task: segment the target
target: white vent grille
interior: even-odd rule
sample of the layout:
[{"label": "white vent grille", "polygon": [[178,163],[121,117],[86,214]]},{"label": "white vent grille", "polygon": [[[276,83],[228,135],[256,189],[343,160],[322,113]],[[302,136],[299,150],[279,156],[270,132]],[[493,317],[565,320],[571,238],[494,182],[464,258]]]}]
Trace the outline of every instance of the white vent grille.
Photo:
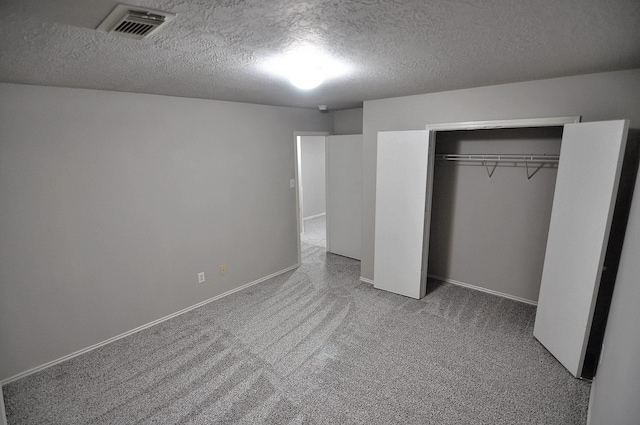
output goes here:
[{"label": "white vent grille", "polygon": [[99,30],[109,32],[121,36],[136,39],[141,39],[146,37],[153,33],[170,21],[174,19],[176,15],[160,11],[148,9],[141,9],[138,7],[124,5],[120,4],[109,14],[97,28]]}]

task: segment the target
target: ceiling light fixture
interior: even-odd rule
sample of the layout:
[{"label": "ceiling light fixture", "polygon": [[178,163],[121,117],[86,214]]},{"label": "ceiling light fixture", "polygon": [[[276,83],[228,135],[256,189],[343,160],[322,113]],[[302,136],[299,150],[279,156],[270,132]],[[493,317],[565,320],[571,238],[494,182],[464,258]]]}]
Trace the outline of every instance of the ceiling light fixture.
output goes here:
[{"label": "ceiling light fixture", "polygon": [[290,70],[289,80],[294,86],[303,90],[309,90],[317,87],[325,81],[320,68],[321,67],[310,65],[301,64],[294,69]]},{"label": "ceiling light fixture", "polygon": [[274,57],[265,63],[266,70],[271,73],[286,78],[296,87],[302,90],[310,90],[319,86],[326,80],[335,78],[348,73],[348,67],[316,49],[307,47],[298,49],[279,56]]}]

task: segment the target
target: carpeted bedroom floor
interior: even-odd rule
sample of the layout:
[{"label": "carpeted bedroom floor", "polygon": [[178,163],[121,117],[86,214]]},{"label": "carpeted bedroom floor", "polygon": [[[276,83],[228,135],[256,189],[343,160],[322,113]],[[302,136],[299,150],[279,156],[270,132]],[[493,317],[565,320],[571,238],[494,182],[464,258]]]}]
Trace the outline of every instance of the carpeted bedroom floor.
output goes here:
[{"label": "carpeted bedroom floor", "polygon": [[453,285],[431,281],[427,298],[416,300],[380,291],[359,281],[359,262],[324,252],[324,217],[308,220],[303,241],[303,262],[302,267],[15,382],[3,387],[9,424],[254,424],[258,423],[291,424],[585,424],[590,384],[572,377],[532,336],[535,307]]}]

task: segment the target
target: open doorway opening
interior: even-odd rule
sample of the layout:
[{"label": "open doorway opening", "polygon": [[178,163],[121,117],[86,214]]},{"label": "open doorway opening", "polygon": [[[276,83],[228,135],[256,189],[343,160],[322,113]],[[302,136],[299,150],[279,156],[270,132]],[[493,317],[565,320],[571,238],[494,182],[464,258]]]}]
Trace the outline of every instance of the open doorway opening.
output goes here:
[{"label": "open doorway opening", "polygon": [[302,135],[297,137],[297,145],[299,154],[297,160],[299,171],[298,187],[300,204],[299,211],[301,225],[300,234],[303,241],[315,245],[326,247],[326,137],[318,135]]},{"label": "open doorway opening", "polygon": [[317,134],[295,134],[296,166],[298,222],[299,260],[301,260],[302,241],[331,253],[359,260],[361,251],[361,213],[362,179],[362,135],[344,135],[332,136]]},{"label": "open doorway opening", "polygon": [[301,264],[301,237],[313,237],[321,240],[317,243],[326,243],[326,137],[331,133],[325,132],[294,132],[294,138],[296,169],[296,194],[298,237],[298,263]]}]

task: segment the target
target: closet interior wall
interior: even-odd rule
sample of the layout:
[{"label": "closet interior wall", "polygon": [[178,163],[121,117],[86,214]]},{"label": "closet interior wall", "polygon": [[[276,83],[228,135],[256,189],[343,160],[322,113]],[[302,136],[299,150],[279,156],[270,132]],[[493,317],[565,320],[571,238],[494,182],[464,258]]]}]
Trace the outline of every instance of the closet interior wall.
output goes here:
[{"label": "closet interior wall", "polygon": [[[528,176],[525,163],[500,163],[494,170],[494,163],[473,163],[435,160],[434,182],[428,267],[428,274],[432,277],[482,288],[524,301],[537,302],[542,272],[558,165],[547,164],[536,171],[538,164],[528,164]],[[446,153],[469,154],[541,154],[556,155],[560,153],[562,127],[450,131],[437,132],[436,155]]]}]

